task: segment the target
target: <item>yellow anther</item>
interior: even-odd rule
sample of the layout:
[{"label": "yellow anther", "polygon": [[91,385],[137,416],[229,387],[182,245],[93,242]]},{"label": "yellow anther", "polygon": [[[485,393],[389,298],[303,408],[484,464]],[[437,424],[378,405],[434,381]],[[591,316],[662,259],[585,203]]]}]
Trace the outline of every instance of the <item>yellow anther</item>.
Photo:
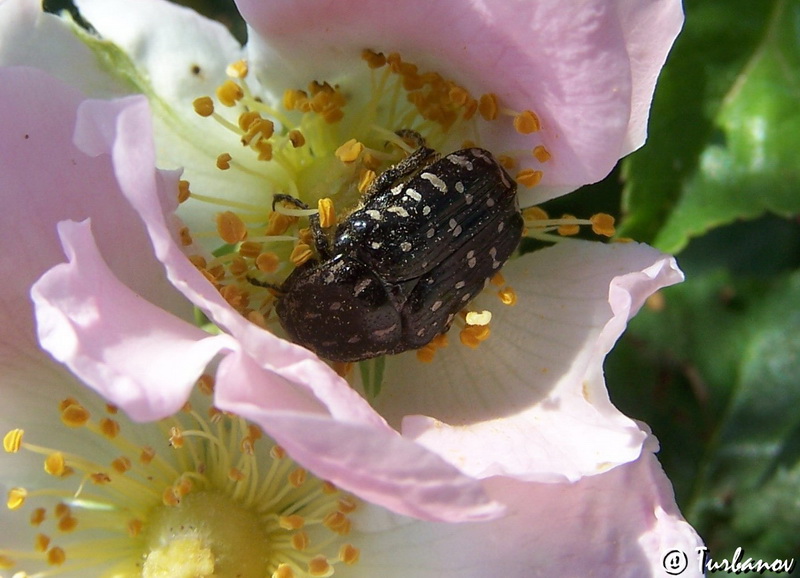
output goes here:
[{"label": "yellow anther", "polygon": [[307,471],[301,468],[295,468],[287,477],[288,482],[293,486],[297,488],[301,487],[305,483],[307,478]]},{"label": "yellow anther", "polygon": [[347,516],[341,512],[335,511],[336,512],[331,512],[325,516],[322,521],[323,525],[334,532],[341,535],[345,535],[349,533],[351,528],[351,522]]},{"label": "yellow anther", "polygon": [[318,201],[318,207],[320,223],[320,227],[327,228],[336,225],[336,219],[333,201],[329,198],[323,198]]},{"label": "yellow anther", "polygon": [[276,445],[271,448],[270,452],[270,456],[274,459],[278,460],[282,459],[286,457],[286,451],[280,446]]},{"label": "yellow anther", "polygon": [[297,89],[288,89],[284,92],[283,99],[283,107],[290,111],[299,107],[299,105],[307,100],[307,95],[304,91]]},{"label": "yellow anther", "polygon": [[361,171],[360,178],[357,187],[360,193],[364,193],[369,187],[378,175],[372,170],[366,169]]},{"label": "yellow anther", "polygon": [[244,240],[247,236],[247,227],[240,217],[236,214],[230,211],[226,211],[216,216],[216,221],[217,231],[221,239],[227,243],[234,244]]},{"label": "yellow anther", "polygon": [[270,161],[273,157],[273,147],[271,143],[263,140],[260,140],[255,147],[255,148],[258,153],[258,157],[257,157],[259,161]]},{"label": "yellow anther", "polygon": [[132,468],[132,463],[129,457],[124,456],[120,456],[112,461],[111,465],[114,470],[115,471],[120,474],[123,474],[128,471]]},{"label": "yellow anther", "polygon": [[426,345],[421,348],[416,350],[416,354],[417,360],[423,363],[431,363],[435,357],[436,349],[430,345]]},{"label": "yellow anther", "polygon": [[273,273],[277,270],[281,262],[280,256],[273,252],[265,252],[260,254],[259,254],[255,260],[256,267],[261,271],[267,273]]},{"label": "yellow anther", "polygon": [[6,505],[9,510],[16,510],[23,506],[27,497],[28,493],[26,489],[21,487],[10,488],[8,492]]},{"label": "yellow anther", "polygon": [[612,237],[615,233],[615,226],[614,228],[615,219],[610,215],[603,213],[594,214],[590,219],[593,232],[596,234],[608,237]]},{"label": "yellow anther", "polygon": [[465,320],[468,325],[475,326],[485,326],[489,324],[491,320],[492,316],[491,311],[485,310],[480,312],[472,311],[467,312]]},{"label": "yellow anther", "polygon": [[238,250],[239,255],[246,258],[254,258],[258,257],[261,253],[263,249],[263,244],[259,242],[246,241],[241,243]]},{"label": "yellow anther", "polygon": [[302,528],[305,524],[305,520],[302,516],[295,514],[287,516],[279,516],[279,523],[280,527],[286,530],[298,530]]},{"label": "yellow anther", "polygon": [[460,331],[459,337],[462,344],[473,349],[477,348],[481,342],[487,340],[490,334],[490,329],[488,325],[484,326],[476,326],[468,325]]},{"label": "yellow anther", "polygon": [[66,516],[71,515],[71,510],[69,506],[62,502],[56,505],[54,509],[54,513],[57,518],[60,518]]},{"label": "yellow anther", "polygon": [[109,475],[103,472],[92,473],[89,477],[94,485],[101,485],[106,484],[111,482],[111,479]]},{"label": "yellow anther", "polygon": [[193,245],[193,239],[191,235],[188,227],[184,226],[179,229],[179,238],[182,246],[187,247]]},{"label": "yellow anther", "polygon": [[304,135],[300,131],[296,129],[291,129],[287,135],[288,138],[293,147],[294,148],[298,148],[303,146],[306,141]]},{"label": "yellow anther", "polygon": [[303,243],[310,246],[313,245],[313,235],[310,228],[306,227],[298,230],[297,235],[300,243]]},{"label": "yellow anther", "polygon": [[66,560],[66,555],[63,549],[59,547],[54,547],[47,552],[47,561],[49,565],[54,566],[59,566],[63,564]]},{"label": "yellow anther", "polygon": [[358,505],[354,498],[350,496],[342,496],[338,501],[338,510],[344,514],[351,513],[356,510]]},{"label": "yellow anther", "polygon": [[112,404],[110,404],[106,403],[105,406],[106,412],[113,415],[118,413],[118,407]]},{"label": "yellow anther", "polygon": [[303,551],[307,549],[310,544],[310,538],[306,532],[298,532],[293,534],[291,538],[291,543],[293,548],[298,551]]},{"label": "yellow anther", "polygon": [[[570,236],[578,234],[580,229],[579,225],[575,224],[565,224],[558,227],[557,231],[559,235],[566,236]],[[576,216],[568,214],[563,214],[560,220],[567,221],[572,221],[576,220]]]},{"label": "yellow anther", "polygon": [[488,121],[494,120],[498,117],[499,111],[499,105],[497,95],[493,93],[486,93],[479,98],[478,111],[483,118]]},{"label": "yellow anther", "polygon": [[448,97],[450,101],[454,104],[458,106],[463,106],[469,103],[472,98],[470,94],[467,90],[460,86],[456,85],[452,85],[449,89],[448,93]]},{"label": "yellow anther", "polygon": [[348,565],[352,565],[358,562],[360,555],[360,550],[351,544],[345,544],[340,547],[339,554],[339,560],[344,563]]},{"label": "yellow anther", "polygon": [[326,577],[331,575],[333,570],[328,561],[324,556],[320,555],[313,558],[308,562],[308,573],[313,577]]},{"label": "yellow anther", "polygon": [[254,111],[245,111],[239,115],[238,120],[238,124],[239,128],[243,131],[248,131],[252,124],[263,119],[258,112]]},{"label": "yellow anther", "polygon": [[430,345],[432,345],[438,349],[439,348],[447,347],[449,343],[449,339],[446,333],[442,333],[437,335],[431,340]]},{"label": "yellow anther", "polygon": [[515,292],[511,287],[506,287],[501,290],[497,292],[500,299],[503,304],[511,306],[515,305],[517,301],[517,297]]},{"label": "yellow anther", "polygon": [[190,198],[191,194],[189,186],[189,182],[185,180],[179,180],[178,187],[178,202],[182,203]]},{"label": "yellow anther", "polygon": [[44,464],[45,472],[55,477],[65,476],[69,469],[66,464],[64,455],[60,452],[53,452],[46,457]]},{"label": "yellow anther", "polygon": [[67,399],[60,403],[61,419],[64,424],[71,427],[80,427],[86,424],[90,417],[90,413],[81,405],[76,401]]},{"label": "yellow anther", "polygon": [[276,212],[269,213],[267,229],[266,227],[265,235],[269,236],[275,236],[284,234],[292,223],[296,222],[296,218]]},{"label": "yellow anther", "polygon": [[323,119],[329,124],[333,124],[339,121],[343,118],[344,114],[343,110],[338,107],[330,108],[324,111],[322,114]]},{"label": "yellow anther", "polygon": [[170,486],[163,491],[162,496],[162,501],[163,505],[168,506],[177,506],[181,501],[181,497],[177,492],[174,487]]},{"label": "yellow anther", "polygon": [[496,158],[503,168],[507,170],[511,170],[515,168],[517,163],[516,159],[508,155],[498,155]]},{"label": "yellow anther", "polygon": [[238,482],[244,480],[245,476],[243,472],[236,468],[231,468],[228,473],[228,479],[232,481]]},{"label": "yellow anther", "polygon": [[231,77],[241,79],[246,77],[248,73],[248,63],[244,60],[239,60],[228,65],[226,69],[226,74]]},{"label": "yellow anther", "polygon": [[64,533],[73,531],[77,527],[78,523],[78,519],[71,515],[67,515],[60,518],[57,524],[57,528]]},{"label": "yellow anther", "polygon": [[249,297],[247,293],[239,287],[232,285],[228,285],[220,288],[220,294],[232,307],[238,311],[244,310],[249,304]]},{"label": "yellow anther", "polygon": [[250,123],[246,133],[242,136],[241,140],[242,146],[255,146],[262,142],[263,140],[271,138],[274,133],[274,123],[267,119],[258,119]]},{"label": "yellow anther", "polygon": [[225,106],[230,107],[234,106],[236,102],[242,99],[244,95],[242,88],[237,83],[232,80],[227,80],[216,89],[216,96],[220,103]]},{"label": "yellow anther", "polygon": [[156,455],[155,449],[149,446],[146,446],[142,448],[139,456],[139,460],[143,465],[147,465],[152,462]]},{"label": "yellow anther", "polygon": [[109,418],[104,418],[99,422],[100,431],[106,438],[111,439],[115,438],[120,432],[120,426],[118,422]]},{"label": "yellow anther", "polygon": [[302,243],[298,243],[294,248],[290,256],[291,262],[297,267],[303,264],[313,257],[313,253],[309,245]]},{"label": "yellow anther", "polygon": [[200,392],[206,395],[210,395],[214,392],[215,384],[215,380],[213,376],[209,374],[202,374],[198,379],[196,384]]},{"label": "yellow anther", "polygon": [[543,221],[549,219],[549,216],[546,211],[545,211],[539,207],[534,206],[526,208],[523,212],[523,217],[526,222]]},{"label": "yellow anther", "polygon": [[490,282],[494,285],[499,287],[505,285],[505,280],[503,274],[499,272],[492,277]]},{"label": "yellow anther", "polygon": [[350,139],[338,148],[335,152],[335,156],[343,163],[351,163],[357,160],[364,149],[364,145],[355,139]]},{"label": "yellow anther", "polygon": [[284,563],[280,564],[270,578],[295,578],[295,574],[291,567],[287,564]]},{"label": "yellow anther", "polygon": [[239,277],[245,275],[249,272],[250,268],[247,260],[240,256],[234,256],[229,264],[229,271],[233,276]]},{"label": "yellow anther", "polygon": [[32,526],[38,526],[45,521],[46,517],[46,511],[44,507],[41,507],[34,509],[30,516],[29,521]]},{"label": "yellow anther", "polygon": [[362,59],[366,61],[369,68],[376,69],[384,66],[387,61],[386,57],[383,53],[377,52],[368,49],[364,49],[361,54]]},{"label": "yellow anther", "polygon": [[254,424],[248,424],[247,428],[248,436],[254,440],[258,440],[263,437],[263,433],[260,427]]},{"label": "yellow anther", "polygon": [[366,170],[375,172],[380,168],[381,164],[381,160],[372,154],[368,152],[363,154],[361,161],[363,165]]},{"label": "yellow anther", "polygon": [[226,170],[230,169],[232,157],[229,153],[222,153],[217,157],[216,161],[216,165],[218,169],[222,170]]},{"label": "yellow anther", "polygon": [[[10,569],[14,568],[17,564],[15,560],[4,555],[0,554],[0,569]],[[24,574],[19,578],[25,578]],[[15,577],[16,578],[16,574]]]},{"label": "yellow anther", "polygon": [[129,537],[133,538],[140,535],[143,529],[144,525],[142,520],[137,519],[133,519],[128,522],[127,528],[127,532]]},{"label": "yellow anther", "polygon": [[17,453],[21,447],[24,434],[24,430],[20,429],[13,429],[6,434],[3,439],[3,447],[6,453]]},{"label": "yellow anther", "polygon": [[43,552],[47,551],[51,541],[50,537],[42,533],[38,533],[34,540],[34,550],[38,552]]},{"label": "yellow anther", "polygon": [[544,163],[551,159],[552,157],[551,153],[542,145],[537,145],[532,151],[532,156],[538,160],[539,162]]},{"label": "yellow anther", "polygon": [[193,102],[193,108],[197,114],[203,117],[207,117],[211,116],[214,112],[214,104],[212,99],[207,96],[197,98]]},{"label": "yellow anther", "polygon": [[515,179],[518,183],[528,187],[534,187],[542,180],[543,172],[539,170],[525,169],[515,175]]},{"label": "yellow anther", "polygon": [[182,448],[184,444],[184,440],[182,431],[180,428],[173,426],[175,427],[170,428],[169,442],[171,447],[178,449]]},{"label": "yellow anther", "polygon": [[533,111],[525,110],[514,117],[513,124],[516,131],[522,134],[529,134],[541,130],[541,124],[539,118]]}]

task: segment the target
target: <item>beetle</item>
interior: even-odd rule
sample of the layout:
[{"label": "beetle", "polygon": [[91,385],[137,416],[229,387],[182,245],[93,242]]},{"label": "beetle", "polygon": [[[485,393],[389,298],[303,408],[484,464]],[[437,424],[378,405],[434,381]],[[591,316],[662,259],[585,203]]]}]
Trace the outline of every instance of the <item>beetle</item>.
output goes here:
[{"label": "beetle", "polygon": [[[442,156],[427,147],[419,136],[419,146],[408,157],[381,173],[367,189],[359,206],[335,227],[332,237],[320,225],[318,214],[308,218],[317,256],[294,269],[279,288],[275,310],[281,324],[291,340],[332,361],[353,362],[419,348],[449,329],[456,314],[478,295],[516,249],[521,239],[523,225],[516,194],[516,185],[496,159],[483,148],[467,148]],[[276,195],[273,202],[287,201],[304,209],[307,205],[288,195]]]}]

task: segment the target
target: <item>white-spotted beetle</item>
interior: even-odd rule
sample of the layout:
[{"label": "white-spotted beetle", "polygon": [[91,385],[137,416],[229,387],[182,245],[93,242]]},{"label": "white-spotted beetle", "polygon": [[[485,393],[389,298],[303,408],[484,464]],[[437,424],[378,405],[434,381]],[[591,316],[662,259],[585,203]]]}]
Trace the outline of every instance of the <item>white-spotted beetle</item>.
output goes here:
[{"label": "white-spotted beetle", "polygon": [[[365,193],[361,205],[336,227],[332,242],[320,226],[318,214],[309,218],[317,256],[295,269],[281,286],[275,310],[290,339],[331,361],[352,362],[419,348],[449,329],[454,316],[476,297],[519,245],[523,227],[514,182],[489,152],[479,148],[463,149],[441,157],[416,134],[420,146],[405,159],[379,175]],[[287,201],[306,209],[303,203],[287,195],[277,195],[274,201]]]}]

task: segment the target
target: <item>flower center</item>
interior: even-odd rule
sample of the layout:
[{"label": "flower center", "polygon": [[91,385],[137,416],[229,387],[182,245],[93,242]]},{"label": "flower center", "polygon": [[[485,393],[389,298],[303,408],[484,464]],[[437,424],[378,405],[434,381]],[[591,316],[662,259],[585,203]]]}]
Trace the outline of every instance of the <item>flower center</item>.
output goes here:
[{"label": "flower center", "polygon": [[[0,548],[0,568],[14,568],[22,576],[51,576],[76,572],[98,576],[159,578],[236,577],[304,578],[334,575],[336,564],[356,564],[360,551],[344,540],[352,525],[348,516],[358,505],[354,498],[298,468],[279,446],[263,449],[260,430],[242,419],[211,408],[207,419],[187,406],[181,413],[158,424],[132,425],[130,434],[124,435],[114,407],[108,407],[109,415],[96,421],[75,399],[66,399],[60,405],[61,422],[79,435],[80,447],[94,447],[97,454],[110,456],[107,464],[91,456],[27,442],[22,429],[11,430],[4,438],[4,451],[14,454],[23,450],[44,456],[44,471],[56,480],[54,485],[40,484],[30,488],[15,487],[8,491],[7,508],[18,512],[38,501],[29,514],[30,524],[38,529],[30,549]],[[140,442],[156,434],[172,447],[165,452]],[[205,387],[212,382],[205,376],[201,381]]]},{"label": "flower center", "polygon": [[[279,103],[269,104],[250,83],[247,64],[241,60],[228,68],[229,79],[219,86],[214,99],[202,96],[193,103],[197,114],[213,119],[233,136],[215,161],[218,169],[231,177],[233,195],[208,195],[190,190],[188,181],[181,182],[180,200],[206,203],[218,208],[213,229],[182,232],[186,247],[199,240],[213,250],[213,257],[193,253],[190,258],[233,307],[251,321],[274,332],[280,332],[275,306],[285,279],[296,268],[315,258],[319,260],[314,230],[305,219],[315,219],[316,228],[330,233],[360,204],[363,195],[379,175],[414,152],[421,144],[443,153],[478,145],[480,123],[506,122],[533,140],[529,150],[493,152],[506,171],[514,171],[522,155],[542,168],[517,170],[514,175],[517,186],[534,187],[539,183],[551,155],[538,134],[542,125],[534,111],[511,111],[492,93],[474,97],[467,89],[435,72],[422,72],[395,53],[387,55],[366,50],[361,54],[366,66],[365,79],[350,78],[347,85],[314,81],[305,89],[287,89]],[[489,337],[491,312],[474,310],[468,301],[453,323],[458,329],[460,343],[473,348]],[[573,234],[572,228],[591,222],[566,215],[556,221],[529,211],[525,214],[527,234],[547,241],[548,232],[555,229],[560,235]],[[484,291],[494,291],[503,305],[513,305],[517,300],[514,292],[498,274]],[[416,352],[419,361],[432,361],[435,351],[448,343],[444,332]],[[237,195],[237,183],[248,180],[255,185]],[[347,363],[336,367],[343,374],[349,370]],[[605,220],[604,235],[614,227]],[[354,90],[365,85],[370,90]]]}]

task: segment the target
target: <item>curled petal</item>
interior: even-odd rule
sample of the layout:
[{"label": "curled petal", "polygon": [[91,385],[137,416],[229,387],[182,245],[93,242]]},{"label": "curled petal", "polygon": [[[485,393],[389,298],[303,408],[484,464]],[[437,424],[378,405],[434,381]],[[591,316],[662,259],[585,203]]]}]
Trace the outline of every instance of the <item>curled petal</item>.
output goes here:
[{"label": "curled petal", "polygon": [[218,374],[216,403],[220,409],[231,411],[257,423],[299,463],[325,479],[348,491],[400,514],[431,520],[458,522],[493,518],[502,513],[502,506],[488,499],[480,482],[466,476],[436,455],[410,440],[405,439],[389,426],[350,422],[332,417],[318,400],[272,374],[265,372],[246,356],[235,353],[228,356],[221,362]]},{"label": "curled petal", "polygon": [[227,335],[211,336],[143,299],[114,277],[103,261],[93,239],[88,223],[61,222],[58,229],[69,261],[51,269],[34,284],[31,293],[36,309],[39,339],[42,346],[58,360],[67,365],[74,374],[112,403],[121,407],[135,420],[151,420],[165,417],[177,411],[185,403],[194,384],[210,360],[224,347],[233,343]]}]

